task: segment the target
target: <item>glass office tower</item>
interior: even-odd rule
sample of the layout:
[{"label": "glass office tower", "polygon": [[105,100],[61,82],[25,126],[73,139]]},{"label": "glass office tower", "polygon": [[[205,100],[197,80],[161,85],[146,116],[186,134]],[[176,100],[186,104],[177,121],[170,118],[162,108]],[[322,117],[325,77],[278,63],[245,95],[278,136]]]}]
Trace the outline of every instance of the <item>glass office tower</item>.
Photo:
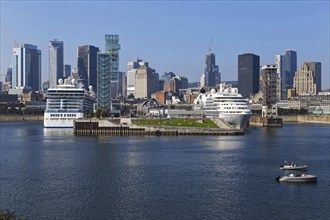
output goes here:
[{"label": "glass office tower", "polygon": [[64,57],[64,46],[63,41],[54,40],[49,42],[49,79],[50,87],[54,87],[57,85],[58,79],[64,78],[63,77]]},{"label": "glass office tower", "polygon": [[248,53],[247,54],[243,54],[238,56],[238,91],[244,98],[248,98],[252,95],[254,95],[259,92],[259,85],[260,61],[260,57],[254,54]]},{"label": "glass office tower", "polygon": [[41,50],[38,49],[37,46],[28,44],[23,44],[13,49],[12,64],[12,88],[20,87],[24,86],[25,87],[30,87],[34,91],[39,91],[41,87]]},{"label": "glass office tower", "polygon": [[119,78],[118,76],[119,68],[119,52],[120,48],[119,39],[119,35],[105,35],[105,52],[110,54],[111,58],[110,60],[111,64],[111,81],[114,82],[118,82]]}]

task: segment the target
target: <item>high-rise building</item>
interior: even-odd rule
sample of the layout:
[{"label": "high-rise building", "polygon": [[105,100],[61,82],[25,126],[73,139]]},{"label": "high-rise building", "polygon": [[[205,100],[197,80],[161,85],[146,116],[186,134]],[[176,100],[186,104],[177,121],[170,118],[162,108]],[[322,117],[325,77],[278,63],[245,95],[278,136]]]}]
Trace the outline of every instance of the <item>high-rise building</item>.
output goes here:
[{"label": "high-rise building", "polygon": [[[221,81],[221,77],[218,66],[215,63],[215,54],[209,50],[209,52],[206,56],[205,63],[204,77],[205,75],[204,82],[204,86],[207,87],[213,87],[219,85],[220,81]],[[202,82],[201,84],[203,84]]]},{"label": "high-rise building", "polygon": [[58,79],[64,78],[63,77],[64,57],[64,46],[63,41],[53,40],[49,42],[49,79],[50,87],[54,87],[57,85]]},{"label": "high-rise building", "polygon": [[173,72],[164,72],[160,78],[158,84],[159,84],[158,89],[158,91],[163,91],[164,89],[164,83],[168,81],[172,78],[176,76]]},{"label": "high-rise building", "polygon": [[65,64],[63,70],[64,68],[64,73],[63,74],[64,78],[69,78],[67,77],[71,76],[71,65]]},{"label": "high-rise building", "polygon": [[12,67],[8,67],[7,70],[6,79],[5,77],[5,82],[8,82],[12,84]]},{"label": "high-rise building", "polygon": [[109,34],[105,35],[105,52],[109,53],[111,56],[111,81],[114,82],[118,82],[119,78],[118,79],[119,65],[119,52],[120,48],[119,39],[119,35],[112,35]]},{"label": "high-rise building", "polygon": [[282,95],[282,91],[286,91],[285,84],[286,83],[282,83],[282,73],[283,69],[284,57],[283,55],[276,55],[275,58],[276,63],[277,67],[277,79],[278,77],[277,84],[277,99],[279,100],[283,100],[288,98],[283,96]]},{"label": "high-rise building", "polygon": [[315,95],[319,92],[321,91],[321,63],[319,62],[306,62],[301,65],[301,66],[299,70],[297,70],[295,74],[293,87],[295,90],[296,95],[311,94]]},{"label": "high-rise building", "polygon": [[263,105],[267,106],[268,109],[271,109],[274,104],[278,101],[277,96],[277,78],[278,80],[277,73],[277,65],[263,65],[261,71],[261,88],[263,101]]},{"label": "high-rise building", "polygon": [[34,91],[39,91],[41,87],[41,51],[36,46],[28,44],[22,44],[22,45],[13,49],[12,66],[12,88],[20,87],[24,86],[25,87],[30,87]]},{"label": "high-rise building", "polygon": [[118,87],[119,94],[117,95],[122,96],[126,96],[126,92],[127,94],[126,90],[127,86],[126,85],[126,73],[124,72],[119,72],[119,76]]},{"label": "high-rise building", "polygon": [[188,80],[186,77],[178,76],[177,76],[173,73],[173,74],[171,78],[165,78],[164,81],[163,86],[163,90],[166,92],[172,92],[177,94],[178,96],[180,88],[181,89],[187,89],[188,87]]},{"label": "high-rise building", "polygon": [[97,108],[99,109],[108,110],[112,110],[111,89],[111,54],[106,52],[107,53],[98,52],[97,55],[97,104]]},{"label": "high-rise building", "polygon": [[139,67],[143,65],[144,65],[148,66],[148,62],[143,62],[142,60],[138,59],[135,60],[131,62],[128,62],[127,66],[127,70],[126,74],[127,80],[126,86],[127,94],[126,94],[127,96],[132,95],[134,95],[135,89],[135,76]]},{"label": "high-rise building", "polygon": [[279,79],[281,84],[281,99],[287,99],[288,93],[288,89],[291,89],[293,86],[293,80],[295,73],[297,69],[297,55],[296,51],[290,50],[286,50],[286,51],[285,55],[276,55],[276,63],[278,66]]},{"label": "high-rise building", "polygon": [[86,46],[82,46],[78,47],[77,52],[77,60],[78,74],[83,83],[86,89],[90,85],[92,85],[95,92],[97,92],[97,53],[99,52],[99,48],[91,45],[84,45]]},{"label": "high-rise building", "polygon": [[257,55],[249,53],[246,54],[238,55],[238,91],[243,97],[248,98],[252,95],[253,95],[259,92],[259,84],[260,62],[260,57]]},{"label": "high-rise building", "polygon": [[134,97],[137,98],[150,98],[152,93],[154,93],[157,91],[159,76],[155,71],[155,70],[151,68],[147,65],[142,65],[142,66],[138,68],[137,72],[135,75],[135,86]]}]

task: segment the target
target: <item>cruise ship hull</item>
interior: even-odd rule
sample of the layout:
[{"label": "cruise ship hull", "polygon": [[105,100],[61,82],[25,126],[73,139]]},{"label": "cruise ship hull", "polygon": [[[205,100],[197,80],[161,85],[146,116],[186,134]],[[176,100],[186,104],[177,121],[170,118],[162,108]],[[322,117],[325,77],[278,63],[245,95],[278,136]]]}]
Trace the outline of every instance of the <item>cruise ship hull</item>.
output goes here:
[{"label": "cruise ship hull", "polygon": [[249,113],[240,113],[234,114],[236,113],[225,114],[221,113],[223,114],[219,114],[219,118],[221,119],[230,125],[231,125],[238,129],[244,129],[246,126],[251,116],[251,114]]},{"label": "cruise ship hull", "polygon": [[[83,113],[77,113],[76,112],[75,117],[57,116],[50,116],[53,114],[49,113],[45,113],[44,118],[44,127],[47,128],[73,128],[74,126],[74,121],[79,118],[83,118]],[[67,115],[65,113],[61,115]]]}]

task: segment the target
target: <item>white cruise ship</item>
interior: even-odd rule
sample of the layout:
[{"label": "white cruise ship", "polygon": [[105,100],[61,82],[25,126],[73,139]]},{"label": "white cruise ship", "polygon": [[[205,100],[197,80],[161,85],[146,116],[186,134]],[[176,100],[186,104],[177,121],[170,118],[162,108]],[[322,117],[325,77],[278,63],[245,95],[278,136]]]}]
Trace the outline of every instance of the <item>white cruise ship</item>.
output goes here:
[{"label": "white cruise ship", "polygon": [[94,103],[96,103],[95,96],[91,86],[89,87],[89,91],[85,90],[82,84],[76,82],[76,80],[70,77],[64,80],[59,79],[57,87],[53,88],[49,88],[46,94],[47,101],[46,102],[46,109],[44,115],[44,128],[73,128],[74,124],[74,120],[79,118],[83,118],[89,113],[93,112]]},{"label": "white cruise ship", "polygon": [[220,84],[220,88],[218,92],[214,89],[207,93],[200,93],[194,101],[196,111],[197,110],[205,110],[206,117],[210,118],[214,118],[218,117],[227,123],[235,127],[235,128],[242,129],[246,127],[248,121],[252,114],[248,106],[248,100],[243,98],[241,94],[238,93],[238,89],[230,86],[223,83],[224,84]]}]

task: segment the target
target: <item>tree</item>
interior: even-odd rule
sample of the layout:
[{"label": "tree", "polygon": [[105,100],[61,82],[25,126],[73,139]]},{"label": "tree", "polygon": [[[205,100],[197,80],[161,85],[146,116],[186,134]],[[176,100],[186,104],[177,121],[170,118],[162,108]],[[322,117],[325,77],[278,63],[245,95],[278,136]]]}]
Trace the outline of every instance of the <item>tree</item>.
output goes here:
[{"label": "tree", "polygon": [[3,220],[25,220],[28,218],[16,216],[15,212],[12,211],[7,209],[8,210],[4,210],[0,209],[0,219]]},{"label": "tree", "polygon": [[105,109],[104,108],[101,112],[101,116],[104,117],[109,117],[110,111],[111,110]]},{"label": "tree", "polygon": [[101,115],[102,110],[101,109],[97,109],[95,113],[95,117],[100,118],[101,116]]}]

